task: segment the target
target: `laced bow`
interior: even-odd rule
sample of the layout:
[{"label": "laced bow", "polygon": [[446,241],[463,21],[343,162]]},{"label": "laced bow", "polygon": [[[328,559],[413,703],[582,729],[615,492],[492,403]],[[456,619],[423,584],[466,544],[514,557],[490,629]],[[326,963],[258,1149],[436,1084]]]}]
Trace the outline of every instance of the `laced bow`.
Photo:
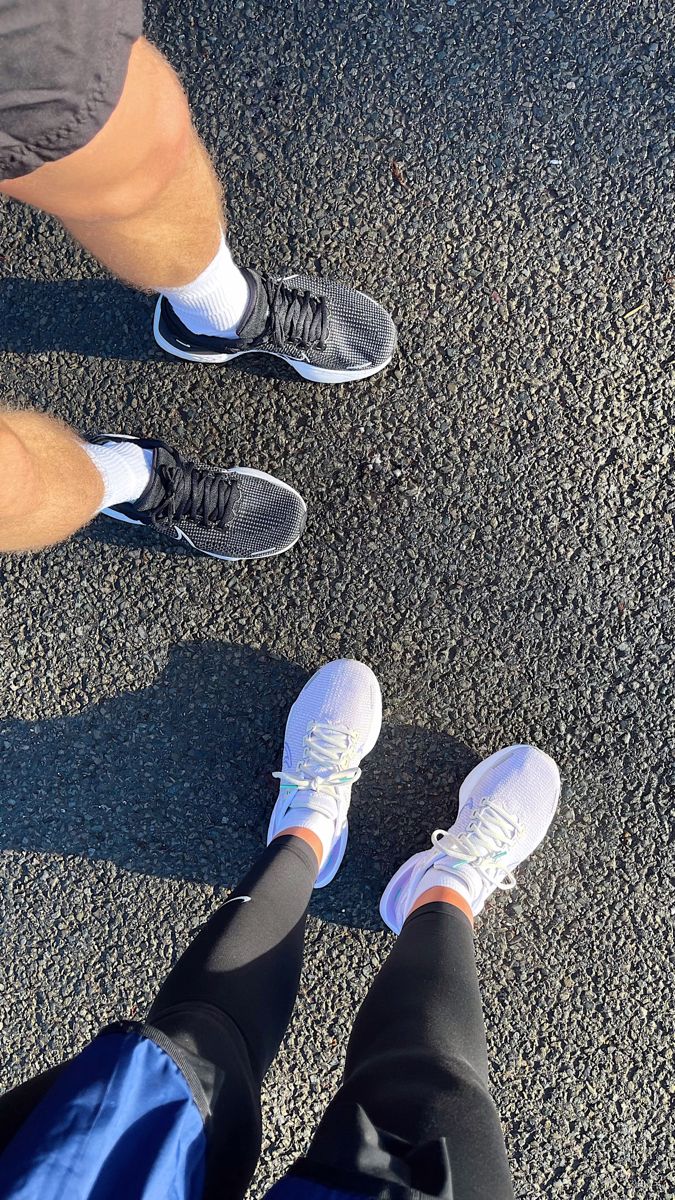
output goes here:
[{"label": "laced bow", "polygon": [[344,727],[314,722],[309,727],[303,742],[303,756],[295,772],[281,770],[271,773],[282,784],[296,789],[303,797],[296,797],[290,807],[297,805],[317,811],[332,819],[336,818],[336,806],[340,800],[337,789],[341,786],[354,784],[361,776],[361,768],[348,768],[342,762],[351,749],[354,737],[353,732]]},{"label": "laced bow", "polygon": [[500,866],[500,860],[506,856],[509,848],[520,832],[520,825],[496,803],[484,800],[475,806],[468,826],[465,832],[458,834],[442,829],[434,830],[431,839],[432,845],[440,854],[433,866],[438,870],[451,872],[456,866],[471,865],[486,884],[505,891],[512,890],[517,884],[512,872]]},{"label": "laced bow", "polygon": [[212,473],[208,470],[185,464],[178,459],[175,464],[162,464],[159,469],[159,476],[166,493],[151,513],[153,521],[176,521],[186,516],[203,526],[214,525],[225,528],[230,521],[237,496],[237,491],[234,480],[225,475]]}]

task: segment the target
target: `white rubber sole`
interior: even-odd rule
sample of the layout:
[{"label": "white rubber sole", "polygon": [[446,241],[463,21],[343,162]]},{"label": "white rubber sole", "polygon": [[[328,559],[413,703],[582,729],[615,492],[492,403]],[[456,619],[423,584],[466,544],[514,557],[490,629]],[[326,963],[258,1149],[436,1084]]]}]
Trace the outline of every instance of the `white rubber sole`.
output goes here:
[{"label": "white rubber sole", "polygon": [[183,350],[166,341],[159,329],[161,302],[161,296],[156,305],[153,324],[153,332],[156,343],[167,353],[182,360],[199,363],[227,365],[239,357],[247,355],[268,355],[282,360],[294,369],[300,376],[308,381],[331,384],[338,384],[366,379],[385,369],[392,360],[392,356],[384,363],[347,372],[320,368],[288,356],[267,350],[256,349],[236,351],[227,354],[205,351],[194,352],[187,347]]},{"label": "white rubber sole", "polygon": [[[349,826],[347,817],[315,882],[315,890],[325,887],[334,879],[343,861],[348,840]],[[379,683],[376,676],[371,672],[375,687],[375,707],[371,724],[361,757],[361,761],[371,752],[378,740],[382,723],[382,698]],[[287,806],[280,793],[273,808],[268,828],[267,841],[268,846],[278,832],[277,824]],[[303,689],[294,703],[299,702]],[[313,679],[314,674],[308,682]]]},{"label": "white rubber sole", "polygon": [[[422,856],[426,856],[430,852],[426,850],[417,853],[406,860],[394,875],[383,892],[380,904],[380,915],[385,924],[396,934],[400,933],[403,921],[399,923],[396,916],[398,900],[412,874],[413,866]],[[508,760],[516,750],[524,748],[521,744],[515,744],[495,752],[477,764],[462,782],[459,791],[458,816],[470,798],[472,791],[480,782],[481,778],[495,767]],[[551,764],[559,778],[557,765],[553,759],[544,752],[536,748],[541,755]],[[560,792],[559,783],[556,805]]]},{"label": "white rubber sole", "polygon": [[[171,541],[184,542],[198,554],[227,562],[253,561],[259,559],[277,556],[293,548],[301,537],[302,533],[286,546],[274,548],[256,555],[237,557],[221,555],[200,549],[192,541],[183,531],[176,529]],[[304,513],[307,514],[307,506],[304,500],[296,490],[285,482],[257,469],[241,467],[225,468],[239,474],[260,478],[272,479],[277,486],[294,494],[301,503]],[[101,514],[111,519],[136,526],[148,527],[141,521],[137,521],[113,509],[101,509]],[[101,437],[109,437],[113,440],[121,440],[136,441],[137,439],[130,435],[103,433]]]}]

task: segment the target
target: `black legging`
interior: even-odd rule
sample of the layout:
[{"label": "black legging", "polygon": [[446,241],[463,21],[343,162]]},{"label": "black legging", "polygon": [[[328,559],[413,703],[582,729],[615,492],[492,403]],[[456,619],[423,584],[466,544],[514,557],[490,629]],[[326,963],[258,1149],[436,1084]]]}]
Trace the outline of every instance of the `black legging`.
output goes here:
[{"label": "black legging", "polygon": [[[348,1047],[343,1082],[320,1123],[305,1160],[296,1165],[296,1170],[322,1180],[339,1173],[346,1188],[358,1173],[363,1190],[364,1176],[449,1200],[511,1200],[513,1192],[500,1121],[488,1088],[486,1039],[476,968],[472,929],[466,915],[447,903],[436,903],[417,910],[408,918],[396,943],[372,985],[355,1020]],[[396,1186],[387,1187],[387,1195],[395,1194]]]},{"label": "black legging", "polygon": [[[352,1191],[391,1196],[413,1189],[448,1200],[513,1200],[500,1122],[487,1088],[486,1045],[470,924],[460,911],[446,904],[433,904],[411,915],[361,1008],[350,1039],[343,1083],[324,1115],[308,1153],[293,1169],[294,1173]],[[163,985],[151,1009],[147,1023],[169,1038],[197,1071],[208,1103],[205,1200],[240,1200],[253,1175],[261,1146],[260,1088],[264,1076],[281,1043],[295,1001],[302,962],[306,913],[315,880],[316,860],[306,843],[292,836],[276,839],[186,950]],[[58,1067],[0,1098],[0,1151],[58,1073]]]}]

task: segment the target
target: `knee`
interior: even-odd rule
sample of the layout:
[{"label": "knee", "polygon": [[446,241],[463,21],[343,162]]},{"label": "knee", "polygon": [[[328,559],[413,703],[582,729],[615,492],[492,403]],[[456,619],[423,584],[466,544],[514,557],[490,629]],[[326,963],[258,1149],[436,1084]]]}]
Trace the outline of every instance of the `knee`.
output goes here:
[{"label": "knee", "polygon": [[52,213],[67,224],[121,221],[133,219],[159,200],[174,178],[186,169],[192,156],[201,151],[193,126],[188,103],[178,78],[166,60],[145,39],[139,39],[132,49],[125,85],[117,106],[104,126],[87,145],[59,161],[47,164],[22,179],[3,185],[3,189],[16,198]]},{"label": "knee", "polygon": [[34,463],[21,439],[7,423],[0,418],[0,521],[22,515],[29,508],[31,494],[37,485]]},{"label": "knee", "polygon": [[140,215],[159,202],[173,181],[188,168],[191,158],[197,151],[197,143],[186,98],[178,86],[167,81],[165,102],[151,101],[143,128],[134,121],[128,135],[134,142],[133,152],[118,153],[119,140],[115,142],[114,150],[107,154],[106,168],[99,183],[95,181],[84,201],[89,211],[82,219],[96,221],[128,220]]},{"label": "knee", "polygon": [[198,145],[187,100],[179,81],[166,60],[148,43],[142,39],[134,48],[122,98],[106,126],[87,148],[94,169],[90,173],[90,190],[82,198],[89,212],[80,219],[107,221],[131,219],[157,202],[170,184],[187,166]]},{"label": "knee", "polygon": [[99,188],[95,188],[81,204],[79,214],[72,218],[72,222],[107,224],[132,220],[143,215],[160,202],[165,191],[186,161],[186,146],[171,136],[162,134],[148,150],[147,155],[142,162],[122,173],[117,179],[111,180]]}]

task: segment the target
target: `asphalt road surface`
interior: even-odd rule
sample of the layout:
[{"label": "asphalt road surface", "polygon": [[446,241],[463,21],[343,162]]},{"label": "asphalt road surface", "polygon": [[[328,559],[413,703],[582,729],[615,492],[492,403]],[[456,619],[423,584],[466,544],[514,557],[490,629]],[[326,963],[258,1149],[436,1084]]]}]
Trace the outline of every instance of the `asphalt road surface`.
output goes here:
[{"label": "asphalt road surface", "polygon": [[492,901],[477,936],[495,1096],[502,1115],[518,1197],[663,1198],[673,1190],[672,891],[668,891],[669,782],[673,753],[673,417],[675,266],[673,243],[673,12],[662,2],[432,2],[175,0],[148,4],[147,29],[183,74],[200,128],[228,188],[234,251],[243,264],[336,272],[384,301],[400,326],[400,351],[391,369],[374,380],[335,389],[306,384],[264,360],[247,369],[185,365],[163,358],[150,337],[152,301],[113,281],[44,217],[8,204],[1,212],[2,399],[54,413],[81,428],[161,434],[194,456],[274,471],[304,492],[311,510],[305,538],[291,554],[268,563],[232,565],[199,559],[101,519],[54,551],[0,563],[0,764],[3,923],[0,1084],[9,1086],[81,1047],[105,1021],[142,1012],[173,959],[262,845],[287,708],[310,670],[334,656],[364,657],[380,675],[386,725],[355,794],[350,848],[340,879],[314,903],[302,991],[291,1029],[265,1091],[265,1151],[251,1194],[257,1198],[303,1148],[338,1080],[352,1015],[392,942],[376,916],[379,893],[395,865],[453,815],[459,781],[480,756],[514,740],[535,741],[558,759],[566,785],[552,837],[523,872],[516,895]]}]

